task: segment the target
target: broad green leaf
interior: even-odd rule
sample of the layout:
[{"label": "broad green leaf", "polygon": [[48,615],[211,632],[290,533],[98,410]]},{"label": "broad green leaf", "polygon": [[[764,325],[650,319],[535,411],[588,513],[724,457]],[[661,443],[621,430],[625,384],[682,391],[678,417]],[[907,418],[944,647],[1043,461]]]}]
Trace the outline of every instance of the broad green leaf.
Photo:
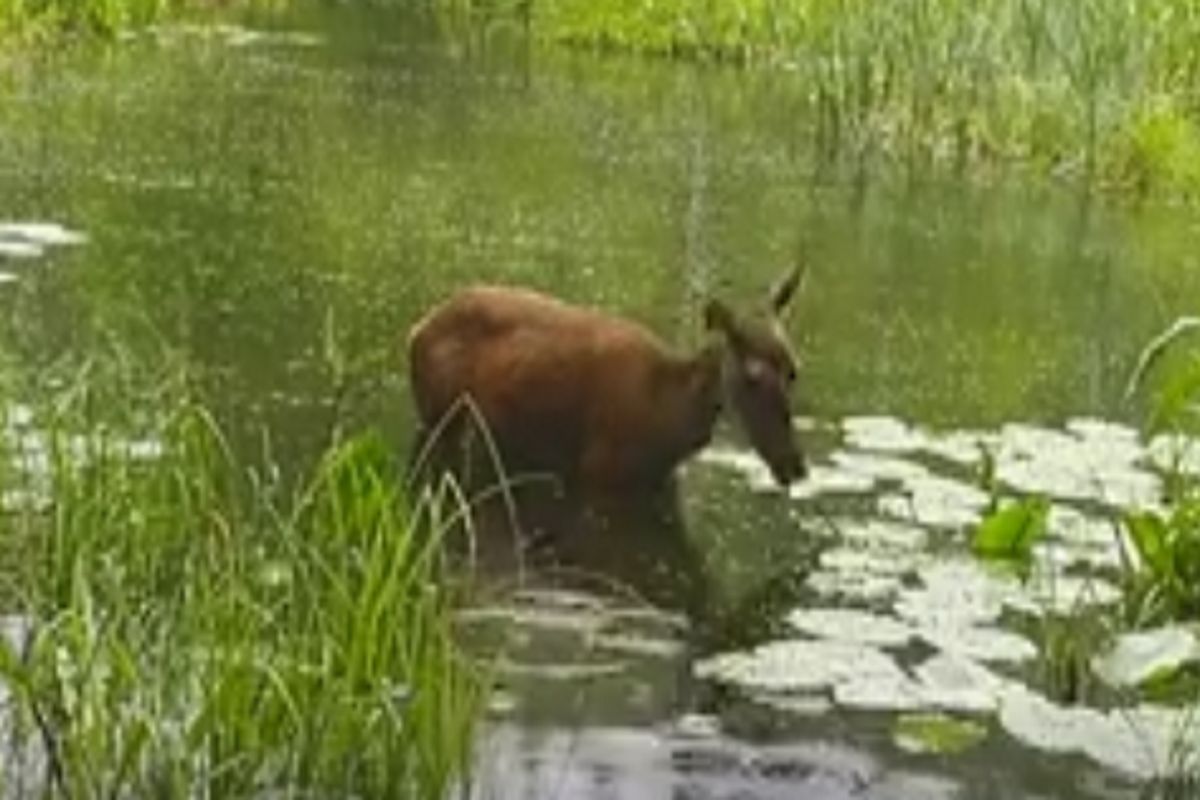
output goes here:
[{"label": "broad green leaf", "polygon": [[1171,564],[1172,560],[1168,545],[1168,531],[1165,521],[1154,512],[1145,512],[1130,512],[1125,515],[1126,527],[1142,561],[1157,575],[1166,576],[1172,572]]},{"label": "broad green leaf", "polygon": [[1034,544],[1045,535],[1049,503],[1041,497],[1019,501],[1004,507],[983,520],[977,529],[973,541],[973,548],[978,555],[988,558],[1008,559],[1026,561],[1030,558]]}]

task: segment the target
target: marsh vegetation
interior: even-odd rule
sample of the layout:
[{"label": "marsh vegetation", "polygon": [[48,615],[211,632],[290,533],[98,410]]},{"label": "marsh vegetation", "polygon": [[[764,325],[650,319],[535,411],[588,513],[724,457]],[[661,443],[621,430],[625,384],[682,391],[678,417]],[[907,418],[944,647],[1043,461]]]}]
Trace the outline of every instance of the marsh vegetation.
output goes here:
[{"label": "marsh vegetation", "polygon": [[0,645],[0,669],[5,687],[3,776],[6,790],[36,796],[245,797],[279,792],[442,798],[465,770],[482,695],[481,676],[460,652],[449,630],[454,583],[443,578],[440,538],[457,510],[453,498],[408,498],[389,447],[368,437],[339,443],[323,454],[311,474],[288,484],[269,455],[245,462],[232,452],[219,425],[190,392],[184,371],[129,374],[120,360],[96,356],[56,386],[8,380],[6,404],[0,434],[0,482],[3,500],[5,639]]},{"label": "marsh vegetation", "polygon": [[450,15],[484,20],[484,24],[518,20],[542,41],[602,50],[624,50],[691,60],[731,62],[769,70],[804,87],[805,103],[793,122],[816,138],[824,151],[863,171],[890,165],[923,172],[935,163],[987,179],[1016,164],[1041,176],[1082,182],[1136,195],[1155,188],[1193,197],[1200,188],[1200,114],[1192,90],[1200,75],[1194,42],[1200,34],[1200,10],[1189,0],[1142,6],[1117,3],[1060,4],[1049,0],[923,0],[915,3],[831,2],[827,0],[734,0],[720,3],[693,1],[666,4],[645,0],[443,0]]},{"label": "marsh vegetation", "polygon": [[[544,0],[521,6],[462,4],[238,6],[215,28],[168,24],[132,29],[103,48],[50,48],[0,77],[0,347],[6,707],[5,784],[78,793],[232,796],[278,792],[444,795],[469,765],[476,797],[620,790],[787,796],[1036,797],[1186,796],[1194,784],[1196,549],[1195,373],[1182,338],[1127,397],[1127,379],[1147,341],[1196,306],[1200,244],[1192,213],[1191,7],[921,2],[906,16],[881,3],[680,4],[650,20],[650,6]],[[732,430],[682,471],[681,511],[728,626],[693,670],[681,620],[604,581],[463,595],[440,561],[439,534],[462,509],[457,499],[410,494],[401,463],[414,427],[401,334],[436,301],[467,281],[520,283],[638,320],[689,351],[704,341],[702,304],[714,295],[746,301],[800,257],[812,271],[786,331],[802,357],[794,424],[810,458],[809,476],[783,492]],[[602,543],[615,572],[647,549],[641,527]],[[703,21],[725,8],[742,10],[736,24]]]}]

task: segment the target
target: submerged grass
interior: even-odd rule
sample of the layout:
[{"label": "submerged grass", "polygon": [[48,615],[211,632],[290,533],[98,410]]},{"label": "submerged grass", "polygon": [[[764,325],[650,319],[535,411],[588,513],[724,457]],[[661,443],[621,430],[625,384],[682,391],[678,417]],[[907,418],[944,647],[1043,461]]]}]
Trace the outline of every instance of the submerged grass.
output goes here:
[{"label": "submerged grass", "polygon": [[908,3],[884,3],[867,0],[684,0],[667,4],[649,0],[437,0],[453,19],[496,20],[519,18],[540,40],[597,49],[632,51],[692,59],[768,65],[792,71],[810,90],[805,125],[811,125],[820,148],[866,167],[879,160],[897,160],[914,167],[934,161],[981,169],[1017,161],[1047,174],[1076,177],[1135,192],[1159,189],[1195,196],[1200,190],[1200,104],[1194,88],[1200,75],[1200,4],[1194,0],[1168,0],[1151,4],[1091,2],[1063,3],[1052,0],[920,0]]},{"label": "submerged grass", "polygon": [[155,391],[157,410],[132,440],[111,426],[112,397],[96,391],[86,378],[9,417],[3,429],[0,483],[7,508],[0,517],[0,540],[6,555],[7,640],[0,644],[0,674],[10,699],[0,732],[5,742],[0,771],[5,786],[69,797],[231,797],[239,795],[444,798],[465,772],[482,684],[452,640],[449,591],[442,577],[440,538],[457,506],[430,494],[415,502],[406,498],[387,450],[376,438],[357,439],[333,448],[300,489],[286,489],[271,466],[251,468],[235,459],[210,415],[189,401],[181,382]]}]

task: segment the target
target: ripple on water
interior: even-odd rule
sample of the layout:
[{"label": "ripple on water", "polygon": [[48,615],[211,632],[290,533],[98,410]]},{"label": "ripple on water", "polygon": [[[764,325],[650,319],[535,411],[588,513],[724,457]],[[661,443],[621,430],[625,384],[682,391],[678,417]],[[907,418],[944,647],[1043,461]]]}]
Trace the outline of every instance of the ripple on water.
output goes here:
[{"label": "ripple on water", "polygon": [[756,746],[718,735],[695,739],[662,738],[655,731],[627,728],[542,728],[533,730],[511,723],[496,723],[482,733],[472,788],[466,795],[474,800],[516,800],[520,798],[565,797],[696,798],[731,797],[777,800],[811,797],[823,800],[946,800],[960,796],[960,786],[950,779],[909,770],[891,770],[868,753],[835,742],[815,741]]}]

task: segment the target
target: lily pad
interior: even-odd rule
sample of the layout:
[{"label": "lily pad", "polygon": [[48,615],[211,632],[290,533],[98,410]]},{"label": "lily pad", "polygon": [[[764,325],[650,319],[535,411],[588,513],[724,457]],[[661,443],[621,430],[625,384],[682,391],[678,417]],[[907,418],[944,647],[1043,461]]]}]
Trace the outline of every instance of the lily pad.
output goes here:
[{"label": "lily pad", "polygon": [[789,489],[789,496],[795,499],[807,499],[824,494],[859,494],[869,492],[874,488],[875,482],[871,476],[847,470],[818,465],[812,467],[804,480],[794,484]]},{"label": "lily pad", "polygon": [[1045,563],[1039,563],[1020,590],[1005,598],[1005,606],[1037,616],[1048,614],[1069,615],[1086,608],[1111,605],[1122,598],[1121,590],[1110,582],[1101,578],[1087,575],[1065,575],[1044,569]]},{"label": "lily pad", "polygon": [[1200,661],[1200,639],[1194,630],[1178,625],[1172,625],[1151,630],[1128,633],[1120,636],[1108,651],[1093,658],[1092,669],[1103,680],[1113,687],[1133,687],[1174,672],[1186,664]]},{"label": "lily pad", "polygon": [[911,711],[925,708],[928,699],[919,685],[902,672],[892,676],[861,676],[851,677],[833,686],[834,700],[838,706],[866,711],[884,712]]},{"label": "lily pad", "polygon": [[86,241],[86,235],[69,229],[57,223],[35,222],[2,222],[0,226],[0,242],[9,241],[25,242],[37,246],[56,246],[81,244]]},{"label": "lily pad", "polygon": [[24,241],[17,241],[0,239],[0,258],[6,257],[12,259],[32,259],[41,257],[44,252],[44,248],[36,244]]},{"label": "lily pad", "polygon": [[803,608],[792,611],[787,617],[788,624],[806,634],[825,639],[886,647],[899,647],[907,643],[914,633],[911,627],[893,618],[855,609],[823,608],[811,609]]},{"label": "lily pad", "polygon": [[871,519],[847,519],[835,521],[834,525],[848,543],[870,550],[900,551],[900,557],[904,558],[924,548],[928,541],[928,533],[925,529],[915,525],[893,520]]},{"label": "lily pad", "polygon": [[1064,499],[1095,501],[1118,507],[1152,507],[1158,503],[1161,493],[1161,482],[1157,476],[1138,467],[1141,451],[1129,436],[1102,430],[1096,422],[1086,423],[1079,421],[1074,424],[1081,435],[1023,425],[1006,425],[1001,432],[1001,443],[997,459],[996,476],[1003,483],[1019,491]]},{"label": "lily pad", "polygon": [[948,626],[944,627],[919,627],[918,634],[930,644],[943,652],[987,662],[1021,662],[1031,660],[1037,656],[1037,647],[1021,634],[999,628],[972,626],[958,627]]},{"label": "lily pad", "polygon": [[925,467],[917,463],[898,458],[874,454],[839,451],[831,455],[831,461],[838,467],[848,473],[869,479],[872,483],[876,480],[901,482],[907,480],[919,480],[928,477],[930,473]]},{"label": "lily pad", "polygon": [[903,680],[906,676],[893,659],[878,649],[859,643],[795,639],[770,642],[747,651],[722,654],[699,661],[694,669],[697,677],[754,689],[774,691],[805,692],[831,688],[838,684],[861,680],[889,682]]},{"label": "lily pad", "polygon": [[888,452],[910,452],[919,450],[924,443],[924,437],[901,420],[885,416],[857,416],[844,419],[842,424],[847,442],[860,449]]},{"label": "lily pad", "polygon": [[831,548],[822,552],[819,557],[819,563],[822,568],[848,573],[852,572],[894,576],[898,577],[903,576],[919,568],[926,561],[919,552],[904,554],[879,552],[875,550],[844,546]]},{"label": "lily pad", "polygon": [[825,598],[840,598],[868,602],[888,599],[896,594],[903,586],[899,577],[894,575],[856,573],[837,570],[818,570],[810,574],[806,580],[806,585],[813,591]]},{"label": "lily pad", "polygon": [[994,434],[972,431],[954,431],[943,434],[932,435],[923,446],[923,451],[940,458],[964,466],[975,466],[983,460],[985,453],[991,451],[996,445],[997,438]]},{"label": "lily pad", "polygon": [[942,528],[960,528],[977,523],[989,500],[988,495],[975,487],[949,478],[930,474],[922,477],[915,476],[905,480],[903,490],[880,498],[878,505],[880,512],[888,516],[909,519],[924,525]]},{"label": "lily pad", "polygon": [[1134,464],[1142,459],[1145,453],[1138,431],[1127,425],[1097,418],[1087,417],[1068,420],[1065,427],[1068,432],[1076,436],[1094,452],[1102,452],[1110,463]]},{"label": "lily pad", "polygon": [[914,674],[930,701],[929,706],[947,710],[982,713],[995,711],[1009,681],[998,676],[986,667],[968,658],[955,654],[940,652],[928,658],[914,669]]},{"label": "lily pad", "polygon": [[898,598],[895,609],[900,616],[923,628],[957,628],[992,623],[998,619],[1006,602],[1021,592],[1021,585],[1010,575],[972,558],[942,560],[928,565],[919,571],[921,587],[905,590]]},{"label": "lily pad", "polygon": [[1108,724],[1103,712],[1084,706],[1060,706],[1024,687],[1018,687],[1005,694],[1000,705],[999,722],[1013,737],[1027,745],[1039,750],[1065,753],[1080,749],[1089,730],[1096,731]]},{"label": "lily pad", "polygon": [[961,753],[975,746],[987,737],[987,728],[978,722],[960,719],[941,714],[906,714],[898,718],[893,728],[893,740],[899,749],[912,753],[930,753],[947,755]]},{"label": "lily pad", "polygon": [[871,601],[890,598],[901,590],[904,576],[916,570],[929,559],[918,549],[904,552],[860,547],[842,546],[825,550],[819,557],[819,568],[810,574],[806,582],[809,587],[822,596]]},{"label": "lily pad", "polygon": [[1061,753],[1082,752],[1098,763],[1135,778],[1144,779],[1166,777],[1191,767],[1178,751],[1180,744],[1200,740],[1200,716],[1190,709],[1176,709],[1152,706],[1113,709],[1106,713],[1084,706],[1060,706],[1026,688],[1013,685],[1003,696],[999,716],[1000,723],[1013,737],[1027,745],[1044,751]]},{"label": "lily pad", "polygon": [[1126,533],[1116,526],[1111,520],[1086,514],[1068,506],[1052,503],[1046,521],[1048,540],[1035,546],[1035,557],[1040,550],[1042,558],[1050,558],[1063,567],[1079,565],[1103,568],[1119,568],[1128,563],[1136,566],[1138,556]]}]

